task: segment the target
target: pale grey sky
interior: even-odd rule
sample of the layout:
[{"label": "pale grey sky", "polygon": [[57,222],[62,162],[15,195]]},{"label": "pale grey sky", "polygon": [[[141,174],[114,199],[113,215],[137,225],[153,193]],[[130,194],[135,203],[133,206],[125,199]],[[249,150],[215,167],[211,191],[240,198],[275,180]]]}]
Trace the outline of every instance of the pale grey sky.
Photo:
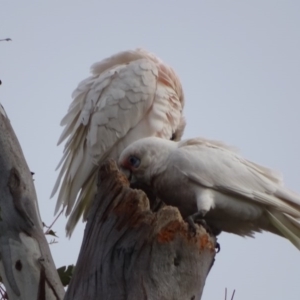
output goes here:
[{"label": "pale grey sky", "polygon": [[[21,144],[31,170],[35,172],[35,182],[42,218],[45,223],[51,224],[56,199],[48,199],[57,174],[54,170],[62,154],[62,147],[55,147],[61,131],[59,122],[66,112],[71,100],[71,93],[80,81],[88,76],[90,65],[116,52],[141,46],[155,53],[176,70],[182,81],[186,98],[185,115],[188,123],[184,137],[202,136],[221,140],[238,147],[248,159],[282,172],[287,186],[300,194],[300,136],[300,58],[300,2],[287,0],[215,1],[83,1],[0,1],[0,38],[11,37],[13,42],[0,42],[0,78],[3,83],[0,89],[0,100],[7,112]],[[239,237],[224,233],[220,237],[221,251],[208,278],[202,300],[224,299],[225,286],[230,292],[236,288],[235,300],[267,300],[300,300],[300,253],[292,244],[282,238],[266,233],[256,235],[255,239]],[[54,259],[58,267],[67,264],[75,263],[80,247],[84,226],[78,226],[70,240],[66,240],[64,229],[66,219],[62,216],[54,228],[59,236],[59,243],[51,246]]]}]

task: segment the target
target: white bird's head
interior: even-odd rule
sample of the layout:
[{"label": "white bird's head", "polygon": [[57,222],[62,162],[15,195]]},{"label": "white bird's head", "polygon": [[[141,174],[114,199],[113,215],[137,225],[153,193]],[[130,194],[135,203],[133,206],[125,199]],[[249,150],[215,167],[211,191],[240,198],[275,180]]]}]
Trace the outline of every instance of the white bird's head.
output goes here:
[{"label": "white bird's head", "polygon": [[147,137],[149,138],[144,138],[137,141],[128,146],[121,154],[118,163],[124,173],[128,175],[128,171],[132,177],[137,180],[145,183],[150,185],[152,177],[154,174],[156,175],[165,170],[165,163],[172,150],[177,147],[177,143],[172,141],[167,140],[155,137]]}]

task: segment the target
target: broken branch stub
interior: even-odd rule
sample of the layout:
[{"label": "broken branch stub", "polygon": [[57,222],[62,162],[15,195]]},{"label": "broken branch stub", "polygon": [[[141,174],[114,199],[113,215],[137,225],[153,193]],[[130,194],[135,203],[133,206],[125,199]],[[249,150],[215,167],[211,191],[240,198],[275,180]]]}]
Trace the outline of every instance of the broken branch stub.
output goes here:
[{"label": "broken branch stub", "polygon": [[50,251],[49,246],[42,229],[42,224],[39,212],[37,200],[31,173],[27,165],[20,146],[4,109],[0,103],[0,252],[1,256],[0,261],[0,274],[10,300],[36,300],[42,300],[63,299],[64,295],[64,290],[55,267]]},{"label": "broken branch stub", "polygon": [[213,263],[215,254],[215,240],[209,236],[205,230],[197,226],[196,234],[190,231],[188,226],[183,220],[177,208],[166,206],[154,213],[149,208],[149,202],[143,191],[130,189],[127,179],[119,172],[114,162],[108,161],[100,167],[98,183],[99,188],[89,215],[83,241],[73,277],[67,291],[65,299],[69,300],[86,299],[125,300],[156,299],[160,300],[175,299],[200,299],[207,275]]}]

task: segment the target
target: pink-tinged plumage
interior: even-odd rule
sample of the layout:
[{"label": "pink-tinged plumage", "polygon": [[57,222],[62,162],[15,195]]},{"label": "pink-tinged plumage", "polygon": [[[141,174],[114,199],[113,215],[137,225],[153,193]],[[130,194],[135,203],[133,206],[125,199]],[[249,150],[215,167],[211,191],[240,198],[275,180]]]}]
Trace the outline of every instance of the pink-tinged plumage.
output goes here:
[{"label": "pink-tinged plumage", "polygon": [[61,125],[65,127],[59,139],[58,144],[66,140],[64,154],[57,168],[61,169],[52,193],[51,198],[59,190],[55,213],[59,210],[61,206],[66,207],[66,215],[70,215],[66,228],[69,237],[82,214],[85,220],[96,191],[96,179],[98,166],[107,158],[113,158],[117,160],[123,149],[138,139],[150,136],[155,136],[165,139],[170,139],[173,135],[177,141],[181,138],[185,125],[182,113],[184,105],[184,97],[180,81],[173,69],[166,65],[158,58],[145,50],[138,49],[133,51],[124,51],[93,65],[92,70],[92,76],[81,82],[73,93],[73,100],[66,115],[61,121]]}]

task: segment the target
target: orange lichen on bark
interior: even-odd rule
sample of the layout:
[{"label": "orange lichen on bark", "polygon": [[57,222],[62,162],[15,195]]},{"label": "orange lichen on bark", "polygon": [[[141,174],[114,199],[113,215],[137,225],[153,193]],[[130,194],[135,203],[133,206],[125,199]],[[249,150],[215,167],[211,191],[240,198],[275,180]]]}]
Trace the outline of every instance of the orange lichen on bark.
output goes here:
[{"label": "orange lichen on bark", "polygon": [[180,235],[190,242],[198,244],[200,251],[205,250],[203,249],[208,249],[215,252],[215,248],[213,243],[209,237],[209,235],[205,233],[199,234],[199,231],[196,235],[190,234],[186,228],[185,224],[179,221],[174,221],[172,222],[171,222],[166,226],[161,229],[157,235],[157,239],[159,243],[166,243],[170,242],[175,239],[176,236]]},{"label": "orange lichen on bark", "polygon": [[157,238],[158,242],[163,243],[167,243],[171,241],[176,237],[174,236],[180,232],[181,233],[185,232],[184,231],[183,224],[180,222],[176,220],[169,223],[168,225],[161,229],[157,236]]},{"label": "orange lichen on bark", "polygon": [[206,234],[204,234],[200,236],[199,241],[199,246],[202,251],[205,248],[207,248],[211,250],[215,251],[215,247],[214,246],[210,240],[208,235]]}]

